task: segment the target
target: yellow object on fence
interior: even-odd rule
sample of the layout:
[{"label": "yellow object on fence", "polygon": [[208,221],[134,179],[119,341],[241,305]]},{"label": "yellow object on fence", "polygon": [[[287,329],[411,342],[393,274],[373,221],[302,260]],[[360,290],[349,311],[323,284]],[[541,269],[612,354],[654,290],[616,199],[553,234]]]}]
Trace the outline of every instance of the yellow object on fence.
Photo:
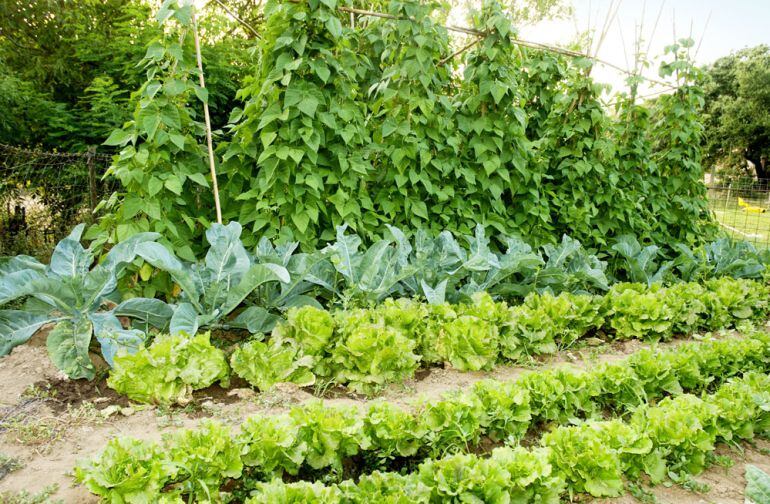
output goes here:
[{"label": "yellow object on fence", "polygon": [[740,197],[738,199],[738,206],[743,208],[744,211],[748,213],[758,213],[758,214],[766,212],[767,210],[766,208],[755,206],[750,205]]}]

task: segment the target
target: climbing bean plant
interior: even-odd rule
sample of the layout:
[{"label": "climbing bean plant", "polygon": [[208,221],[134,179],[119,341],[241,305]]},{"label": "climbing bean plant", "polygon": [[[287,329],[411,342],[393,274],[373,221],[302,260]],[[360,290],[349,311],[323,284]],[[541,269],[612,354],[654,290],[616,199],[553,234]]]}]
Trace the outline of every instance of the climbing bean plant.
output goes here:
[{"label": "climbing bean plant", "polygon": [[[441,62],[441,57],[451,52],[448,31],[435,20],[436,4],[411,2],[390,2],[388,14],[405,19],[397,22],[384,19],[370,25],[363,35],[372,44],[375,78],[369,87],[368,113],[371,131],[374,172],[370,185],[374,201],[386,223],[396,221],[411,227],[432,228],[438,232],[449,223],[448,219],[473,212],[462,212],[463,202],[456,191],[456,179],[462,176],[457,159],[461,140],[456,125],[454,104],[449,97],[452,92],[452,66]],[[452,225],[470,231],[475,224],[468,218]]]},{"label": "climbing bean plant", "polygon": [[[708,237],[711,228],[705,202],[699,147],[702,92],[687,51],[692,42],[684,40],[670,47],[661,73],[679,78],[677,91],[646,104],[639,101],[634,88],[622,97],[614,110],[601,105],[606,88],[591,78],[592,60],[516,45],[514,19],[499,0],[484,0],[470,22],[480,38],[453,41],[442,24],[448,12],[442,4],[420,0],[377,0],[372,7],[392,17],[353,16],[339,7],[362,7],[347,0],[268,0],[264,8],[264,29],[256,48],[256,62],[238,94],[244,107],[232,111],[228,133],[218,147],[225,218],[243,223],[245,245],[254,246],[259,236],[296,240],[307,250],[333,238],[337,226],[346,224],[369,243],[387,235],[388,224],[407,230],[470,232],[479,223],[507,236],[522,235],[535,245],[554,243],[567,233],[591,250],[608,247],[618,236],[631,235],[669,249],[678,241],[692,245]],[[194,214],[195,205],[209,205],[193,114],[180,112],[179,124],[160,112],[157,132],[147,108],[171,106],[185,111],[185,98],[201,91],[174,74],[189,71],[184,44],[168,49],[148,51],[150,70],[134,123],[110,142],[127,144],[114,170],[131,192],[150,204],[140,206],[127,196],[115,218],[120,227],[133,214],[130,232],[158,227],[158,216],[179,231],[176,249],[198,233],[207,212]],[[188,83],[180,93],[168,95],[168,80]],[[177,182],[192,183],[179,195]],[[184,26],[182,8],[172,14]]]},{"label": "climbing bean plant", "polygon": [[163,36],[150,44],[140,66],[145,69],[147,80],[132,98],[135,108],[132,120],[109,136],[104,144],[122,147],[108,171],[121,182],[122,190],[105,202],[110,211],[88,235],[117,243],[136,233],[150,231],[159,232],[178,255],[188,260],[194,260],[201,247],[199,243],[210,218],[213,199],[209,187],[203,124],[199,122],[197,112],[202,109],[201,102],[208,101],[208,91],[197,84],[197,66],[192,32],[192,4],[175,0],[166,0],[157,14],[158,21],[168,27]]},{"label": "climbing bean plant", "polygon": [[226,192],[236,204],[230,206],[228,216],[236,219],[253,232],[264,232],[311,243],[319,238],[332,239],[335,226],[346,222],[356,229],[367,229],[378,224],[374,205],[366,186],[373,168],[364,154],[371,141],[366,125],[366,92],[359,81],[370,64],[367,57],[356,52],[354,32],[343,28],[338,12],[336,0],[309,0],[305,2],[269,2],[265,9],[267,18],[259,68],[239,92],[246,106],[233,119],[239,119],[226,153],[229,163]]},{"label": "climbing bean plant", "polygon": [[462,150],[458,170],[466,183],[457,188],[467,220],[482,222],[502,233],[511,230],[511,222],[522,230],[531,208],[527,201],[528,187],[535,186],[541,181],[531,165],[534,144],[526,136],[527,120],[521,73],[517,69],[517,51],[512,41],[516,31],[498,2],[484,2],[482,8],[474,17],[476,26],[489,34],[465,54],[463,84],[458,95],[457,114]]},{"label": "climbing bean plant", "polygon": [[701,70],[694,66],[689,57],[689,50],[693,45],[692,39],[682,39],[664,49],[669,59],[661,65],[660,72],[662,76],[675,76],[679,86],[675,93],[660,96],[653,109],[654,121],[651,129],[654,142],[653,158],[659,169],[658,175],[663,182],[663,192],[655,201],[660,207],[661,226],[674,232],[673,238],[686,242],[696,241],[700,222],[707,213],[706,187],[703,183],[703,174],[700,145],[703,134],[703,125],[700,115],[704,102],[703,88],[692,84],[701,78]]},{"label": "climbing bean plant", "polygon": [[359,18],[352,26],[336,8],[344,4],[331,0],[296,3],[273,1],[267,13],[270,30],[263,45],[262,63],[242,92],[246,104],[227,150],[239,175],[229,182],[235,200],[230,215],[269,235],[288,235],[310,246],[329,237],[333,225],[345,220],[366,239],[385,235],[385,223],[407,228],[450,229],[465,233],[479,222],[504,234],[524,234],[537,243],[553,242],[566,231],[591,247],[605,247],[614,237],[629,233],[660,243],[699,241],[707,214],[704,207],[697,137],[698,123],[697,77],[681,48],[672,50],[675,60],[664,65],[663,72],[679,71],[681,90],[651,106],[638,104],[635,95],[621,113],[633,120],[629,126],[599,102],[605,88],[590,77],[592,61],[520,47],[513,43],[516,31],[502,3],[485,0],[471,19],[482,40],[458,56],[451,58],[454,48],[439,21],[444,14],[438,4],[413,0],[391,0],[383,6],[394,19]]}]

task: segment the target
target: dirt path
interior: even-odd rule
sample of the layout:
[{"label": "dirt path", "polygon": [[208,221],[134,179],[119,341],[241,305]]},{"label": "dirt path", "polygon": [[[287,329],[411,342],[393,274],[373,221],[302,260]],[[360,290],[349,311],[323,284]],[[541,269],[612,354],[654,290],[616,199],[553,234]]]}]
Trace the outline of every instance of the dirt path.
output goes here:
[{"label": "dirt path", "polygon": [[[51,497],[67,503],[99,502],[83,488],[73,486],[71,472],[77,461],[98,453],[112,437],[123,436],[154,440],[177,429],[195,427],[202,418],[217,418],[236,427],[251,415],[262,412],[273,414],[288,411],[291,406],[316,399],[309,391],[284,386],[268,393],[255,394],[251,389],[222,390],[215,386],[197,395],[194,404],[184,409],[164,409],[131,405],[100,382],[66,381],[51,364],[42,341],[38,339],[31,344],[18,347],[8,356],[0,359],[0,417],[0,458],[4,455],[18,460],[24,466],[4,476],[0,466],[0,492],[38,492],[55,483],[59,490]],[[534,368],[563,366],[590,367],[600,362],[620,359],[648,345],[633,341],[560,353],[527,367],[499,367],[491,372],[460,372],[448,369],[423,370],[415,380],[389,387],[380,398],[406,406],[418,400],[436,398],[447,392],[464,389],[485,378],[507,380]],[[735,480],[735,489],[720,480],[719,469],[714,472],[715,488],[734,496],[743,489],[742,465],[736,464],[725,476]],[[324,400],[328,404],[366,405],[369,399],[347,395],[342,390],[330,390]],[[695,495],[691,501],[677,494],[669,502],[739,502],[734,500],[710,500]],[[770,458],[749,449],[747,456],[757,457],[757,465],[770,467]],[[682,343],[674,342],[658,345],[664,348]]]}]

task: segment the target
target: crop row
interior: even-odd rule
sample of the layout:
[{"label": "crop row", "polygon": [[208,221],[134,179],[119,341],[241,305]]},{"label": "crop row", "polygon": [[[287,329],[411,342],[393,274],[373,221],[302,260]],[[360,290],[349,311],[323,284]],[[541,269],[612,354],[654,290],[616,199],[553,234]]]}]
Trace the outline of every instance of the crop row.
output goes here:
[{"label": "crop row", "polygon": [[[488,380],[477,383],[471,390],[404,410],[385,402],[376,402],[364,411],[353,407],[326,407],[320,401],[297,407],[284,415],[250,417],[236,436],[218,422],[205,422],[198,430],[183,430],[167,437],[159,444],[124,438],[112,439],[102,454],[76,468],[77,479],[97,494],[117,502],[129,497],[155,499],[160,491],[193,495],[199,498],[216,494],[227,480],[234,480],[226,488],[248,488],[249,482],[276,478],[335,479],[352,476],[351,467],[360,467],[362,472],[374,469],[414,468],[422,461],[456,453],[481,450],[490,443],[514,445],[525,436],[546,425],[563,425],[600,417],[607,411],[622,417],[652,401],[685,393],[698,394],[746,373],[770,371],[770,334],[756,333],[746,337],[686,343],[667,351],[643,350],[617,363],[605,363],[589,371],[562,369],[528,372],[509,382]],[[694,398],[671,403],[671,418],[697,414],[684,406]],[[671,434],[682,442],[703,446],[694,434],[677,432],[676,423]],[[746,415],[755,410],[733,402],[722,415]],[[589,435],[593,427],[553,431]],[[558,444],[556,434],[551,434],[546,444]],[[652,436],[652,427],[644,427],[645,435]],[[675,460],[672,454],[662,454],[664,460]],[[726,399],[743,397],[737,394],[727,394]]]},{"label": "crop row", "polygon": [[[674,335],[729,328],[740,321],[765,318],[768,311],[768,286],[759,282],[725,277],[701,283],[679,283],[665,288],[658,284],[617,284],[604,296],[564,293],[530,294],[521,305],[510,307],[482,293],[473,296],[472,303],[430,305],[407,299],[389,300],[373,308],[329,311],[307,306],[291,310],[285,322],[278,324],[267,343],[255,339],[237,346],[229,361],[234,372],[262,391],[279,382],[291,382],[304,386],[316,383],[345,385],[363,394],[376,392],[385,385],[412,377],[419,366],[447,363],[459,370],[491,369],[497,362],[518,362],[530,355],[555,352],[592,333],[619,340],[634,338],[655,341],[670,339]],[[134,400],[145,402],[185,402],[192,390],[209,386],[216,380],[226,381],[229,371],[224,353],[213,347],[204,333],[191,339],[181,335],[158,337],[150,347],[140,349],[135,355],[117,355],[109,381],[110,386]]]},{"label": "crop row", "polygon": [[488,458],[470,454],[458,454],[422,463],[414,472],[406,474],[376,472],[355,482],[348,480],[340,484],[325,485],[306,482],[285,483],[278,479],[255,485],[247,504],[270,503],[349,503],[362,504],[372,502],[408,503],[478,502],[523,502],[558,503],[562,495],[589,494],[596,497],[609,497],[621,495],[624,488],[623,477],[634,479],[645,473],[653,483],[660,483],[668,476],[682,482],[703,471],[717,443],[752,439],[756,432],[765,436],[770,430],[770,376],[759,373],[749,373],[723,385],[712,394],[699,397],[688,394],[662,400],[659,405],[638,408],[627,422],[621,420],[591,421],[574,426],[560,426],[544,434],[537,448],[501,447],[493,450]]},{"label": "crop row", "polygon": [[[99,259],[96,249],[81,245],[82,224],[56,245],[48,266],[27,255],[0,259],[0,353],[4,355],[25,342],[47,323],[54,326],[46,341],[52,362],[72,379],[95,377],[96,370],[88,352],[97,351],[111,367],[118,351],[132,352],[146,345],[149,337],[158,332],[194,335],[199,331],[216,330],[253,334],[270,332],[288,309],[305,305],[335,307],[365,306],[393,297],[419,297],[432,304],[467,301],[475,294],[486,292],[500,300],[519,300],[530,292],[607,292],[610,281],[605,273],[608,265],[566,236],[558,246],[545,245],[541,254],[519,239],[506,240],[506,251],[498,254],[480,226],[465,246],[446,231],[434,238],[418,231],[411,241],[397,228],[390,228],[391,237],[364,248],[361,238],[339,229],[336,241],[315,252],[296,252],[296,244],[275,245],[263,239],[254,251],[247,251],[241,240],[241,226],[234,221],[227,225],[213,224],[205,233],[210,246],[204,260],[188,262],[179,259],[163,245],[163,239],[158,233],[139,233],[118,243]],[[667,262],[654,245],[643,247],[634,239],[623,236],[612,248],[627,264],[628,278],[648,285],[684,279],[694,281],[724,277],[761,279],[770,256],[758,254],[750,245],[720,240],[694,250],[681,247],[680,256]]]}]

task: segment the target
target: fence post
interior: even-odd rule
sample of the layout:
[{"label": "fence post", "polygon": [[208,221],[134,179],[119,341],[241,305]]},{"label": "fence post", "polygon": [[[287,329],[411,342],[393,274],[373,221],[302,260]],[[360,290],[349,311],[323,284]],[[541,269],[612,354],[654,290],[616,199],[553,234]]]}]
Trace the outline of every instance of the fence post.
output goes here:
[{"label": "fence post", "polygon": [[97,205],[96,182],[96,178],[94,162],[95,152],[95,147],[90,146],[86,154],[86,160],[88,172],[89,198],[89,204],[91,211],[91,216],[93,219],[93,213]]}]

